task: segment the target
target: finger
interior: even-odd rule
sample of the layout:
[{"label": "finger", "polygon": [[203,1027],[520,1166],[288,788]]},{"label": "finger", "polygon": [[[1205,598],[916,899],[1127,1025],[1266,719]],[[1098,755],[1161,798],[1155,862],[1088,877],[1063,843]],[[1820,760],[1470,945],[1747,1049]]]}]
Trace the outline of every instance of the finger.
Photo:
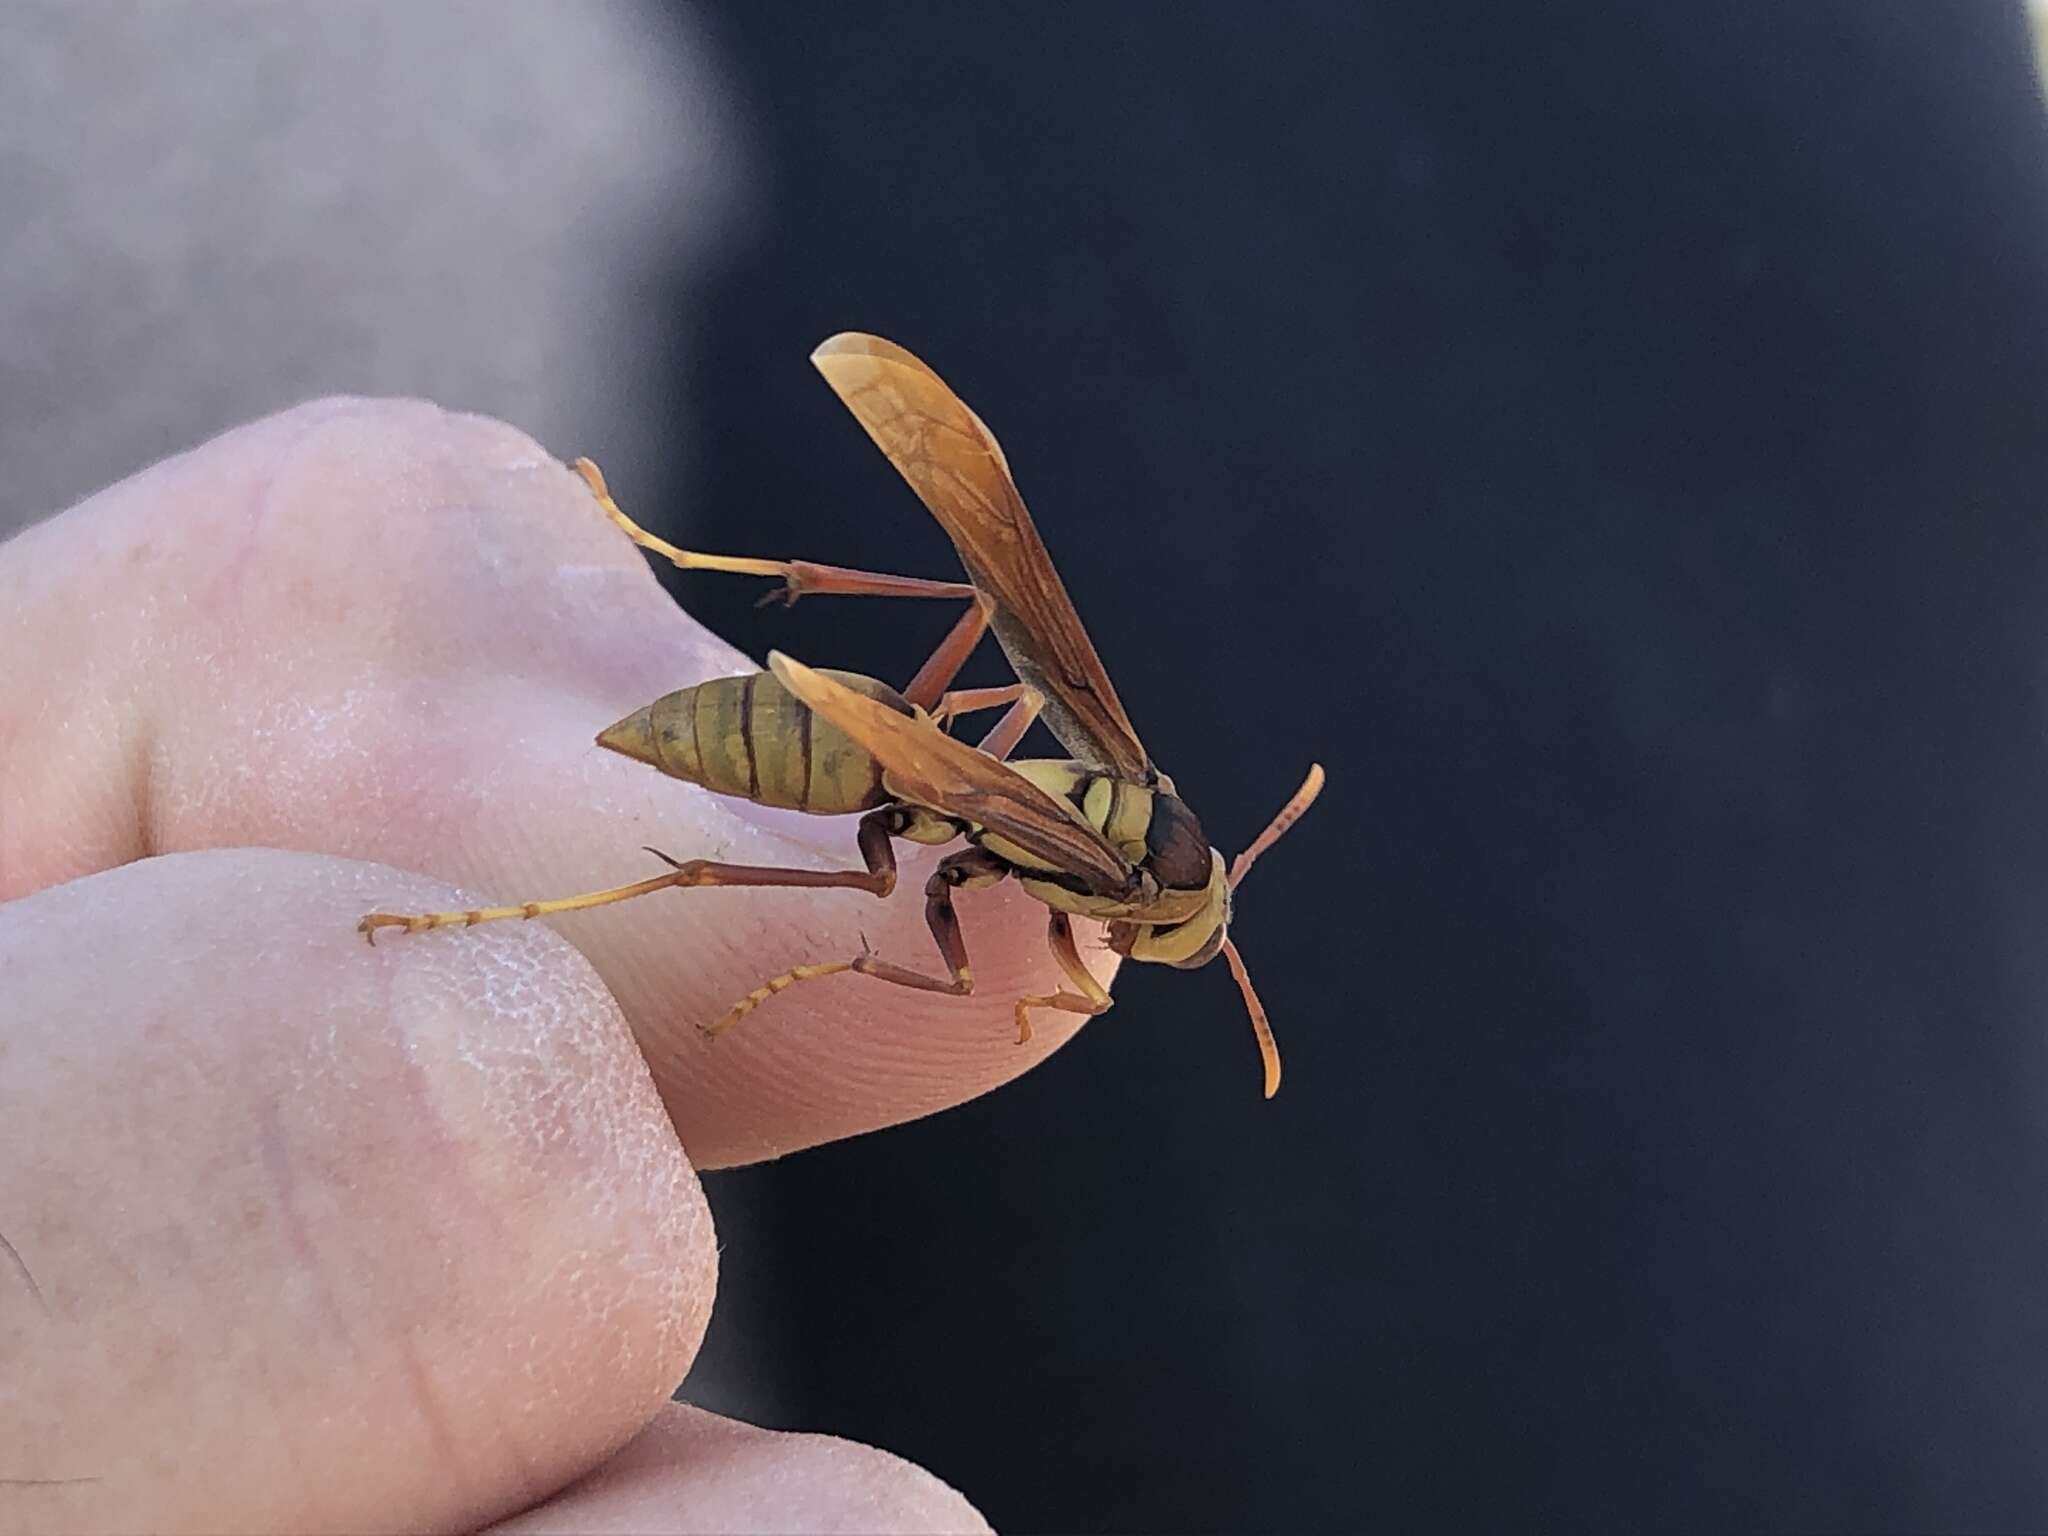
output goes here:
[{"label": "finger", "polygon": [[[326,402],[251,426],[135,478],[0,549],[0,648],[40,663],[0,677],[0,891],[16,893],[148,852],[251,843],[310,848],[432,872],[474,893],[464,905],[563,896],[660,872],[641,844],[679,856],[812,868],[858,868],[850,825],[718,797],[592,746],[597,730],[666,692],[748,665],[678,611],[574,476],[511,428],[410,403]],[[911,849],[893,901],[854,892],[677,891],[557,921],[599,969],[641,1042],[691,1154],[701,1167],[755,1159],[930,1112],[983,1092],[1041,1059],[1079,1027],[1074,1015],[1042,1014],[1031,1045],[1015,1044],[1012,999],[1061,985],[1044,941],[1045,910],[1011,886],[962,894],[958,905],[979,988],[973,1000],[921,994],[849,974],[792,988],[712,1045],[698,1031],[772,974],[873,949],[896,962],[942,972],[917,894],[937,855]],[[447,930],[389,942],[446,947],[479,939]],[[1114,971],[1092,925],[1083,925],[1098,975]],[[397,890],[373,892],[369,906],[403,911]],[[953,617],[935,604],[935,634]]]},{"label": "finger", "polygon": [[834,1437],[766,1431],[680,1404],[671,1404],[619,1455],[585,1479],[525,1514],[492,1528],[500,1536],[529,1532],[580,1533],[766,1533],[809,1531],[903,1533],[987,1532],[988,1524],[962,1496],[934,1476],[890,1454]]},{"label": "finger", "polygon": [[706,1206],[621,1017],[585,961],[556,936],[530,926],[368,955],[349,922],[372,893],[439,901],[447,888],[385,869],[295,853],[239,849],[146,860],[0,906],[0,1229],[20,1264],[0,1264],[0,1480],[0,1529],[353,1530],[470,1526],[544,1497],[637,1433],[689,1367],[711,1306],[716,1258]]}]

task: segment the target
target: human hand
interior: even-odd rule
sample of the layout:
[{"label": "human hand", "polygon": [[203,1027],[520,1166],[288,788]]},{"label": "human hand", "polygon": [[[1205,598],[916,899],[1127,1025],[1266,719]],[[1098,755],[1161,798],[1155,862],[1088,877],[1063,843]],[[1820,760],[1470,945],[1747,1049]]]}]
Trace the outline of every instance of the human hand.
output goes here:
[{"label": "human hand", "polygon": [[[1047,1014],[1030,1045],[1015,1044],[1010,999],[1056,981],[1037,904],[1008,886],[961,898],[980,990],[964,1001],[843,977],[784,994],[712,1046],[695,1029],[771,973],[860,949],[931,961],[919,903],[847,892],[688,890],[542,924],[511,923],[362,942],[360,915],[563,895],[636,877],[646,843],[682,855],[855,868],[849,824],[762,810],[681,784],[591,745],[596,730],[665,692],[748,664],[681,614],[571,473],[511,428],[418,404],[330,401],[256,423],[143,473],[0,547],[0,923],[0,1239],[0,1430],[0,1529],[454,1528],[513,1514],[554,1529],[945,1529],[979,1525],[969,1505],[924,1472],[847,1443],[754,1430],[665,1402],[702,1341],[717,1272],[712,1226],[692,1169],[755,1160],[931,1112],[981,1093],[1057,1049],[1079,1020]],[[906,850],[902,886],[915,892],[936,854]]]}]

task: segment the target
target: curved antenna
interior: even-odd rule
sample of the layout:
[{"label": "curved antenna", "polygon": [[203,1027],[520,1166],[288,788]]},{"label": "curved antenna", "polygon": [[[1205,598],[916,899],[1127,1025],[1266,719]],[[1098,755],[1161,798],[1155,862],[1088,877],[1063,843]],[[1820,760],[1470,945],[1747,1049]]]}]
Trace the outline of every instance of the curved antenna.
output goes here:
[{"label": "curved antenna", "polygon": [[1264,1098],[1270,1100],[1277,1092],[1281,1079],[1281,1064],[1276,1041],[1267,1015],[1254,989],[1247,969],[1234,943],[1226,938],[1222,945],[1222,950],[1240,990],[1251,1020],[1264,1068]]},{"label": "curved antenna", "polygon": [[[1320,763],[1312,763],[1303,783],[1255,840],[1233,860],[1228,876],[1229,886],[1234,890],[1258,858],[1282,836],[1314,802],[1325,784],[1325,773]],[[1277,1093],[1281,1078],[1281,1064],[1276,1042],[1268,1017],[1250,979],[1247,967],[1234,943],[1226,936],[1220,946],[1239,988],[1252,1023],[1264,1069],[1264,1097],[1269,1100]]]},{"label": "curved antenna", "polygon": [[1232,862],[1227,881],[1233,889],[1239,884],[1258,857],[1273,845],[1310,807],[1322,790],[1325,780],[1324,770],[1319,763],[1313,763],[1301,786],[1254,841]]}]

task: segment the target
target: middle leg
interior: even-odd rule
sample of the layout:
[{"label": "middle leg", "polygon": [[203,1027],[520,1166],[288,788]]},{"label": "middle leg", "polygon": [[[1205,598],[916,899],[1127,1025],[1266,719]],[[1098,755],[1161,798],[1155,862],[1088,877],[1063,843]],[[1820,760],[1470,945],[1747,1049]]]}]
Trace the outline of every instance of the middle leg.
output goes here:
[{"label": "middle leg", "polygon": [[966,715],[1009,705],[1026,696],[1032,691],[1029,684],[1019,682],[1003,686],[949,690],[941,696],[932,710],[934,723],[944,726]]},{"label": "middle leg", "polygon": [[1021,682],[1003,686],[949,691],[941,695],[932,711],[933,722],[943,728],[961,716],[1008,705],[1008,711],[978,744],[978,749],[1001,761],[1007,759],[1044,707],[1044,696],[1031,685]]},{"label": "middle leg", "polygon": [[1029,685],[1019,685],[1020,695],[1003,716],[978,745],[978,749],[1001,761],[1006,760],[1036,719],[1044,706],[1044,696]]},{"label": "middle leg", "polygon": [[741,999],[719,1020],[703,1031],[713,1038],[727,1031],[756,1007],[795,983],[850,971],[918,990],[962,996],[972,993],[974,982],[968,953],[952,899],[955,890],[991,885],[1008,876],[1008,865],[976,846],[944,858],[926,884],[926,914],[928,926],[948,969],[945,978],[933,976],[882,959],[866,951],[850,960],[799,966],[770,979]]}]

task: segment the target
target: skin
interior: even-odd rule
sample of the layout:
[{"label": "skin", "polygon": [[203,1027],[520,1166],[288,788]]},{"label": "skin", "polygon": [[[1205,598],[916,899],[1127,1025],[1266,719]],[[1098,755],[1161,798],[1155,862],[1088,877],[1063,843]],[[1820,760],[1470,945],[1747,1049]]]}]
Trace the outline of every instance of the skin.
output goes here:
[{"label": "skin", "polygon": [[[353,924],[367,909],[420,910],[568,894],[659,869],[637,846],[753,862],[851,867],[850,823],[766,811],[704,793],[592,746],[595,730],[666,691],[749,664],[681,614],[567,469],[514,429],[413,402],[323,401],[256,423],[156,467],[0,545],[0,779],[0,1530],[464,1529],[512,1516],[515,1530],[982,1530],[972,1506],[932,1476],[881,1452],[821,1437],[773,1434],[666,1402],[700,1345],[716,1286],[715,1234],[694,1170],[757,1160],[929,1113],[983,1093],[1057,1049],[1082,1021],[1045,1014],[1030,1045],[1015,1045],[1009,1000],[1056,984],[1041,907],[1010,886],[961,896],[980,994],[957,1001],[845,976],[789,992],[712,1046],[695,1029],[770,973],[860,950],[932,967],[919,890],[938,852],[904,847],[902,884],[888,903],[858,893],[683,891],[544,924],[510,923],[363,943]],[[1082,949],[1105,980],[1114,966],[1087,924]]]}]

